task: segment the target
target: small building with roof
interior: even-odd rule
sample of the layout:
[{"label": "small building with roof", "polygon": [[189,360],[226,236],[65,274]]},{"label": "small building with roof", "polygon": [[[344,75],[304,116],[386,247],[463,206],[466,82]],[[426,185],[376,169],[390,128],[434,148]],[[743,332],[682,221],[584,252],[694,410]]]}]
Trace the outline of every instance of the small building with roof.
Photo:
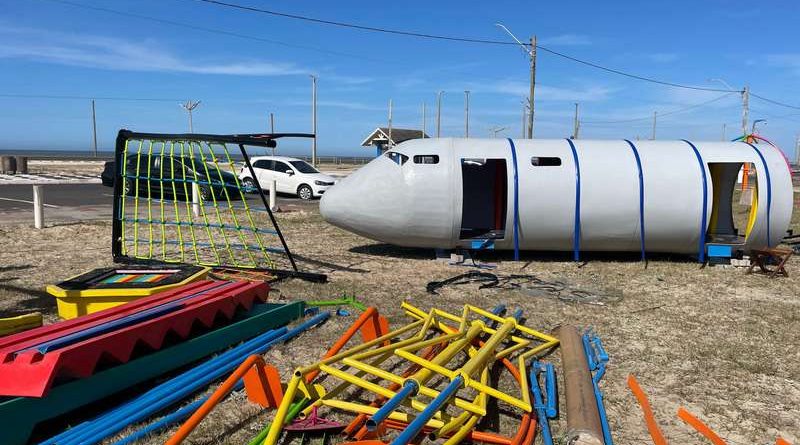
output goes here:
[{"label": "small building with roof", "polygon": [[430,138],[422,130],[398,128],[378,127],[362,142],[361,146],[366,147],[376,147],[376,157],[381,155],[396,145],[408,140],[422,138]]}]

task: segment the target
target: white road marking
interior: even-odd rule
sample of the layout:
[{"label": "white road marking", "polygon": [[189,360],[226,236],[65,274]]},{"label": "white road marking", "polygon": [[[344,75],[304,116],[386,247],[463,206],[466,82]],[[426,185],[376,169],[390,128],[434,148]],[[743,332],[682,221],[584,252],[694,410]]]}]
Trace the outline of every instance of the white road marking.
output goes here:
[{"label": "white road marking", "polygon": [[[34,204],[33,201],[9,198],[0,197],[0,200],[7,201],[24,203],[32,205]],[[43,206],[53,208],[59,208],[59,206],[45,203]]]}]

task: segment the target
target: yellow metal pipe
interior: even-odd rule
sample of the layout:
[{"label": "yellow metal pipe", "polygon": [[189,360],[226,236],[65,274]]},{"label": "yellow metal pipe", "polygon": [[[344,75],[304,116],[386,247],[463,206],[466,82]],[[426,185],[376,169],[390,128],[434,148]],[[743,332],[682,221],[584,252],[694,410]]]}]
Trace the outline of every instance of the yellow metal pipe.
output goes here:
[{"label": "yellow metal pipe", "polygon": [[[401,377],[395,375],[378,368],[350,359],[344,359],[343,363],[366,372],[393,383],[401,384],[406,380]],[[487,415],[485,409],[474,403],[461,398],[455,398],[453,404],[457,407],[481,416]],[[418,393],[433,399],[439,395],[439,391],[420,385]]]},{"label": "yellow metal pipe", "polygon": [[503,324],[480,348],[477,354],[461,367],[459,374],[464,375],[465,380],[471,378],[472,375],[476,374],[477,370],[485,366],[490,360],[494,358],[495,350],[500,343],[504,341],[509,334],[515,329],[516,321],[512,318],[508,318]]},{"label": "yellow metal pipe", "polygon": [[[348,373],[326,365],[321,365],[320,369],[325,372],[335,377],[374,393],[387,398],[395,397],[396,393],[395,392],[376,384],[360,378]],[[409,401],[411,408],[421,412],[428,406],[413,399]]]},{"label": "yellow metal pipe", "polygon": [[[325,406],[357,413],[372,415],[376,413],[379,408],[345,401],[329,399],[322,402]],[[406,423],[410,423],[415,417],[405,413],[395,411],[389,415],[389,419],[400,421]],[[432,428],[441,428],[445,423],[441,420],[435,419],[430,419],[426,425]]]},{"label": "yellow metal pipe", "polygon": [[[403,307],[410,316],[417,318],[428,316],[424,312],[408,303],[404,302]],[[455,322],[462,324],[463,319],[443,311],[436,309],[431,310],[434,314]],[[513,335],[508,338],[517,343],[531,342],[531,340]],[[496,334],[496,330],[484,324],[483,331],[491,335]],[[543,334],[539,334],[544,337],[540,339],[548,341],[553,338]],[[506,320],[501,318],[500,320],[504,322]]]},{"label": "yellow metal pipe", "polygon": [[[539,338],[543,340],[548,342],[557,341],[556,338],[551,336],[529,328],[521,324],[517,324],[516,328],[520,331]],[[478,307],[471,305],[466,305],[470,310],[482,316],[498,322],[502,322],[506,320],[488,311],[486,311]]]},{"label": "yellow metal pipe", "polygon": [[[452,358],[465,349],[471,346],[472,342],[481,332],[481,326],[478,324],[473,324],[466,332],[462,338],[450,344],[435,357],[427,362],[437,366],[442,366],[447,364]],[[415,381],[419,386],[423,386],[432,377],[433,369],[424,366],[408,379]],[[404,347],[402,350],[407,351]]]},{"label": "yellow metal pipe", "polygon": [[305,375],[314,370],[317,369],[320,364],[328,364],[357,353],[369,348],[375,345],[386,341],[420,326],[424,326],[426,322],[425,320],[419,320],[399,329],[365,343],[363,343],[345,351],[339,353],[328,358],[308,366],[298,369],[299,374]]},{"label": "yellow metal pipe", "polygon": [[264,440],[263,445],[275,445],[279,437],[284,425],[286,414],[293,400],[302,377],[296,371],[287,387],[282,399],[281,403],[278,408],[272,423],[273,426]]},{"label": "yellow metal pipe", "polygon": [[438,373],[451,379],[455,377],[457,373],[446,368],[430,363],[430,362],[419,357],[414,354],[401,350],[397,350],[395,354],[407,360]]},{"label": "yellow metal pipe", "polygon": [[484,393],[525,411],[526,412],[530,412],[532,408],[530,404],[502,392],[485,384],[470,379],[466,385],[480,392]]},{"label": "yellow metal pipe", "polygon": [[466,436],[474,429],[480,418],[477,416],[472,416],[456,433],[445,441],[442,445],[455,445],[461,443]]}]

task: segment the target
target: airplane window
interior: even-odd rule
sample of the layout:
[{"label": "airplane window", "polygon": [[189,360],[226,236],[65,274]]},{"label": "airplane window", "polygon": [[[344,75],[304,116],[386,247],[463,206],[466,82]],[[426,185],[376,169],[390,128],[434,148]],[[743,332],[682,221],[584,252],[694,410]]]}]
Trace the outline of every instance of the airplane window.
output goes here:
[{"label": "airplane window", "polygon": [[531,157],[531,164],[534,166],[561,166],[561,158],[557,157]]},{"label": "airplane window", "polygon": [[415,155],[413,159],[415,164],[438,164],[439,160],[439,155]]},{"label": "airplane window", "polygon": [[401,166],[407,162],[408,158],[409,157],[400,153],[390,151],[386,153],[387,157],[396,163]]}]

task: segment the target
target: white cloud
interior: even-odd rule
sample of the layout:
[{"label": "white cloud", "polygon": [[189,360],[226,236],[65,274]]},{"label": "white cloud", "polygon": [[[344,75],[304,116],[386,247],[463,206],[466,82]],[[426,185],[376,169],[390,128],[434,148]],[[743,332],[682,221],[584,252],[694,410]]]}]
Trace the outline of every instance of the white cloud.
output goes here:
[{"label": "white cloud", "polygon": [[562,34],[559,35],[541,39],[538,40],[537,44],[541,44],[547,46],[583,46],[592,44],[592,40],[588,36],[576,34]]},{"label": "white cloud", "polygon": [[786,68],[790,69],[794,73],[800,75],[800,54],[796,53],[785,53],[781,54],[774,54],[766,55],[765,59],[768,64],[775,67]]},{"label": "white cloud", "polygon": [[177,56],[153,40],[133,41],[102,36],[69,34],[33,29],[2,26],[0,32],[3,40],[0,44],[0,58],[15,58],[47,63],[111,70],[211,74],[245,76],[275,76],[305,74],[309,71],[290,63],[259,60],[217,60],[201,58],[188,59]]},{"label": "white cloud", "polygon": [[[591,86],[578,89],[549,86],[547,85],[537,85],[535,92],[536,100],[547,101],[572,101],[585,102],[606,100],[614,90],[608,87],[596,86]],[[525,82],[505,80],[489,84],[475,85],[472,89],[473,91],[495,93],[512,95],[522,97],[527,97],[529,93],[529,84]]]},{"label": "white cloud", "polygon": [[668,63],[673,62],[678,60],[680,56],[674,53],[652,53],[645,56],[648,59],[653,62],[660,63]]}]

